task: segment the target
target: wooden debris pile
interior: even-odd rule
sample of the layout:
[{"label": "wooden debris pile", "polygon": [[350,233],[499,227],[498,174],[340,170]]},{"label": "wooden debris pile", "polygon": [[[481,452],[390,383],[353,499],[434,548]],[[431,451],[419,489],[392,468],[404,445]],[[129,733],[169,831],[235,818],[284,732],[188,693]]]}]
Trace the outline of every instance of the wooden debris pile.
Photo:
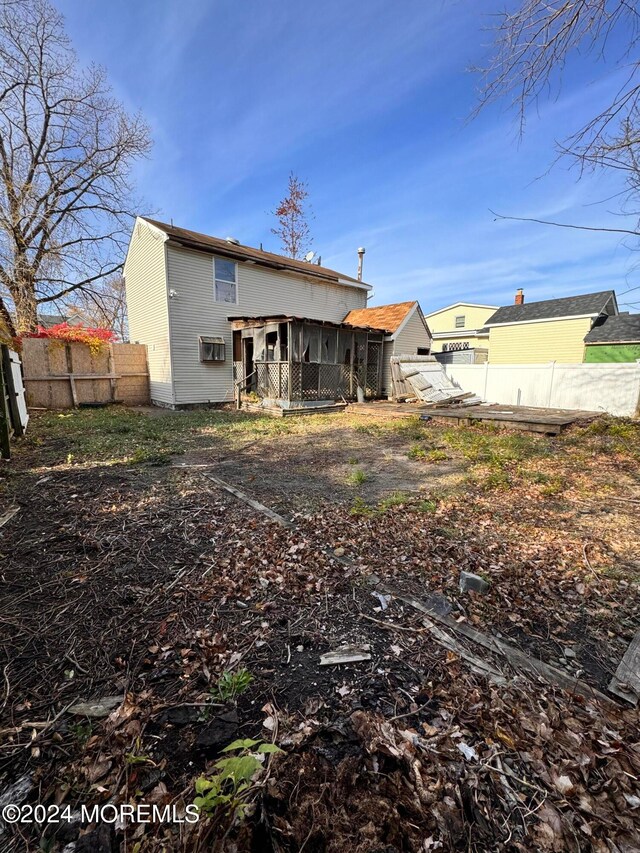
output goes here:
[{"label": "wooden debris pile", "polygon": [[438,405],[464,402],[470,405],[474,405],[482,402],[480,397],[464,390],[454,383],[446,373],[443,366],[433,356],[409,356],[402,355],[391,357],[391,369],[393,388],[393,398],[399,401],[405,401],[418,399],[424,402]]}]

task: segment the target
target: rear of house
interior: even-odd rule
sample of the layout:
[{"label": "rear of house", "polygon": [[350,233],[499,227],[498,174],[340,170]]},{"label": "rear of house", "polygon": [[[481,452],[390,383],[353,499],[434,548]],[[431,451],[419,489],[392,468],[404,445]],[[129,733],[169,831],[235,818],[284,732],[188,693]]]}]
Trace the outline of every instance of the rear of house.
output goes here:
[{"label": "rear of house", "polygon": [[341,324],[350,311],[366,307],[370,284],[315,264],[293,260],[239,244],[237,240],[216,238],[145,218],[138,218],[135,224],[125,265],[125,280],[131,341],[147,344],[152,403],[174,407],[230,401],[234,399],[234,343],[231,317],[272,317],[281,315]]},{"label": "rear of house", "polygon": [[493,364],[533,364],[554,361],[561,363],[582,363],[585,355],[585,338],[599,318],[618,315],[618,310],[615,293],[611,290],[563,298],[525,303],[523,291],[519,290],[516,295],[515,304],[499,308],[485,323],[489,331],[489,362]]}]

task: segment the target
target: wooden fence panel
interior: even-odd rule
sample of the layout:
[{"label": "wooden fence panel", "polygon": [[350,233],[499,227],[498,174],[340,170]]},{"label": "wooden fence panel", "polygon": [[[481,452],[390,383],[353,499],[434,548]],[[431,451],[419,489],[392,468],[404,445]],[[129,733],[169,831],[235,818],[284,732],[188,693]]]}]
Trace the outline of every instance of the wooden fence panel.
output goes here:
[{"label": "wooden fence panel", "polygon": [[33,408],[64,409],[85,405],[119,402],[129,405],[142,405],[150,403],[146,346],[138,344],[110,344],[93,354],[87,345],[79,343],[65,343],[48,339],[28,338],[23,341],[23,358],[27,404]]}]

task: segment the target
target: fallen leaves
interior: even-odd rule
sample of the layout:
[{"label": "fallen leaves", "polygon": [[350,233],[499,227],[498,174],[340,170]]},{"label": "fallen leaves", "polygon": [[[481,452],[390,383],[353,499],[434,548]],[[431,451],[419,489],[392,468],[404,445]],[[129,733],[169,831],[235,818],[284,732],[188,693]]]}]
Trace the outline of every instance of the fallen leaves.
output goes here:
[{"label": "fallen leaves", "polygon": [[[521,484],[511,491],[450,496],[422,513],[413,499],[354,520],[347,506],[331,503],[295,516],[298,529],[283,529],[183,470],[150,479],[116,470],[67,472],[25,489],[21,500],[33,508],[7,540],[6,575],[12,591],[5,610],[13,631],[6,764],[19,779],[27,765],[37,771],[41,797],[77,804],[82,797],[164,804],[192,796],[192,781],[234,736],[261,736],[288,750],[271,763],[265,786],[254,791],[257,819],[231,831],[228,850],[257,848],[267,827],[284,853],[302,849],[374,851],[382,844],[408,851],[468,849],[576,850],[576,838],[585,850],[629,849],[640,824],[640,756],[636,717],[520,677],[498,689],[471,671],[458,654],[442,650],[397,600],[371,591],[363,582],[373,571],[417,598],[436,597],[458,620],[521,645],[524,649],[601,687],[639,613],[637,589],[627,580],[600,572],[614,560],[601,519],[576,513],[565,497],[541,502],[538,488]],[[256,680],[234,709],[217,707],[211,693],[222,672],[248,666]],[[68,714],[49,731],[50,720],[73,698],[113,697],[115,704],[93,718]],[[462,569],[491,578],[486,596],[460,596],[457,582]],[[149,826],[143,843],[150,852],[194,843]],[[320,657],[343,646],[358,657],[320,668]],[[34,566],[33,553],[47,553],[46,570]],[[629,525],[615,560],[628,553]],[[73,678],[65,677],[65,654],[73,657]],[[617,531],[617,515],[607,521]]]}]

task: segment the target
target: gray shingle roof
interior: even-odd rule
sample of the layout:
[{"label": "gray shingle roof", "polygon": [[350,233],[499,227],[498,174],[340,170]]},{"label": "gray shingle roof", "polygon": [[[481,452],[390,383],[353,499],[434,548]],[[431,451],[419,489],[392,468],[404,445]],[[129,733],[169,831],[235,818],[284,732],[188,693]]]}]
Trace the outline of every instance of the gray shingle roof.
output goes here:
[{"label": "gray shingle roof", "polygon": [[43,313],[38,312],[37,319],[39,325],[46,329],[51,328],[51,327],[68,321],[68,317],[64,315]]},{"label": "gray shingle roof", "polygon": [[597,323],[585,337],[585,343],[640,342],[640,314],[631,314],[625,313],[615,316],[608,316],[601,322]]},{"label": "gray shingle roof", "polygon": [[507,323],[524,322],[545,319],[560,319],[564,317],[586,315],[596,315],[601,312],[611,297],[615,295],[613,290],[575,296],[501,307],[489,319],[485,325],[491,325],[499,323]]},{"label": "gray shingle roof", "polygon": [[140,218],[164,232],[173,240],[187,247],[218,254],[236,259],[247,260],[269,267],[302,273],[307,276],[372,289],[366,283],[350,276],[314,263],[293,259],[240,244],[232,243],[228,240],[207,235],[161,222],[147,217]]}]

